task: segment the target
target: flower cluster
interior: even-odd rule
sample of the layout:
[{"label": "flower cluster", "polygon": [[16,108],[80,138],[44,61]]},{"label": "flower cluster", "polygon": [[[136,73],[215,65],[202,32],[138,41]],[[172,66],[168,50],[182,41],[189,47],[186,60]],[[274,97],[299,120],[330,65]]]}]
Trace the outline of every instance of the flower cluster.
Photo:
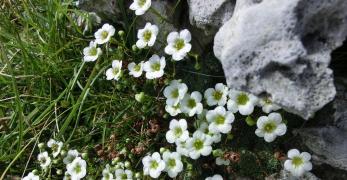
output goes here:
[{"label": "flower cluster", "polygon": [[[63,158],[63,162],[66,166],[66,170],[65,174],[64,179],[73,179],[77,180],[81,179],[86,176],[87,172],[87,164],[85,160],[84,160],[80,157],[80,153],[76,150],[70,150],[66,153],[62,148],[63,148],[63,143],[59,141],[53,140],[55,139],[50,139],[47,143],[47,147],[49,148],[51,153],[46,152],[48,151],[42,151],[45,150],[45,145],[42,143],[39,144],[39,148],[42,152],[38,154],[37,159],[43,171],[45,172],[52,168],[52,162],[57,162],[61,159],[59,156],[60,154]],[[32,179],[39,179],[39,176],[34,173],[35,172],[30,172],[27,176],[22,178],[27,180]],[[60,169],[59,171],[56,172],[60,172]]]},{"label": "flower cluster", "polygon": [[[187,85],[179,80],[172,80],[164,90],[163,93],[166,99],[166,111],[172,116],[176,116],[181,113],[190,118],[197,114],[198,120],[195,124],[196,131],[191,134],[189,133],[187,119],[172,119],[169,125],[169,129],[166,133],[166,139],[168,143],[172,143],[176,145],[176,153],[180,156],[188,157],[195,160],[202,156],[209,156],[213,150],[212,145],[221,141],[222,134],[229,134],[232,128],[232,124],[235,120],[235,113],[240,113],[240,115],[251,115],[256,106],[261,106],[263,111],[270,112],[279,109],[274,105],[269,107],[271,102],[263,103],[264,99],[259,99],[255,96],[246,92],[231,90],[225,85],[221,83],[217,83],[214,88],[208,88],[204,93],[204,102],[201,93],[196,91],[189,93]],[[282,121],[282,116],[278,113],[272,113],[267,116],[262,116],[258,118],[257,123],[256,135],[264,138],[266,142],[270,142],[274,141],[276,137],[284,135],[286,131],[286,126]],[[145,174],[157,177],[166,167],[164,162],[163,167],[159,166],[155,166],[155,173],[150,174],[150,163],[147,161],[150,156],[148,156],[146,161],[143,161]],[[229,165],[230,161],[222,156],[223,153],[216,154],[216,165]],[[152,159],[156,159],[156,163],[161,164],[160,153],[154,153]],[[203,104],[205,101],[207,106],[214,107],[210,110],[204,109]],[[209,179],[220,179],[221,175],[215,175]]]},{"label": "flower cluster", "polygon": [[133,169],[132,171],[131,168],[131,163],[128,161],[122,162],[121,160],[120,162],[118,158],[111,163],[114,165],[111,165],[107,164],[103,170],[102,173],[102,180],[121,180],[125,179],[129,180],[134,179],[139,179],[140,177],[140,173],[134,173]]}]

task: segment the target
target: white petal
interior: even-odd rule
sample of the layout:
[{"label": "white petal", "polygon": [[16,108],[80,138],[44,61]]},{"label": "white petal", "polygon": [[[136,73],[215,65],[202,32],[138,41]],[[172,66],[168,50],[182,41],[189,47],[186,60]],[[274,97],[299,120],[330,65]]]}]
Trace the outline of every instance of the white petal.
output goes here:
[{"label": "white petal", "polygon": [[311,171],[312,169],[312,163],[310,162],[305,162],[303,166],[304,170],[307,171]]},{"label": "white petal", "polygon": [[278,113],[272,113],[268,115],[269,119],[273,120],[274,121],[278,124],[282,122],[282,118],[280,114]]},{"label": "white petal", "polygon": [[262,116],[258,118],[257,123],[257,127],[260,129],[262,129],[266,122],[268,122],[268,117],[266,116]]},{"label": "white petal", "polygon": [[186,29],[183,30],[179,32],[181,33],[179,35],[181,39],[182,37],[185,41],[186,42],[190,42],[191,40],[191,33]]},{"label": "white petal", "polygon": [[287,130],[287,126],[283,123],[282,123],[278,125],[275,131],[276,134],[280,136],[284,135],[285,134]]},{"label": "white petal", "polygon": [[238,107],[236,102],[235,104],[235,101],[231,100],[228,100],[227,105],[227,109],[232,112],[235,113],[238,111]]},{"label": "white petal", "polygon": [[276,136],[275,134],[271,133],[272,134],[268,133],[265,133],[264,136],[264,140],[267,142],[273,142],[275,140]]},{"label": "white petal", "polygon": [[141,49],[145,47],[146,47],[147,43],[141,39],[140,39],[136,42],[136,46]]},{"label": "white petal", "polygon": [[174,143],[176,139],[172,131],[171,130],[167,132],[166,135],[166,140],[170,143]]},{"label": "white petal", "polygon": [[288,171],[291,171],[293,167],[292,166],[292,160],[286,160],[284,164],[284,169]]},{"label": "white petal", "polygon": [[289,150],[287,154],[288,158],[292,158],[291,159],[296,156],[299,156],[300,154],[300,152],[296,149],[292,149],[290,150]]},{"label": "white petal", "polygon": [[252,103],[247,103],[246,105],[242,105],[240,107],[240,105],[238,106],[240,114],[243,115],[248,115],[252,113],[254,109],[254,105]]},{"label": "white petal", "polygon": [[187,128],[187,121],[184,119],[180,119],[179,122],[180,127],[184,130],[188,129]]},{"label": "white petal", "polygon": [[264,132],[259,129],[256,129],[255,134],[259,137],[264,137]]},{"label": "white petal", "polygon": [[211,154],[212,150],[212,147],[210,146],[206,146],[199,152],[204,156],[209,156],[207,155]]},{"label": "white petal", "polygon": [[174,43],[175,41],[179,36],[178,32],[172,32],[168,35],[167,40],[167,42],[170,43]]},{"label": "white petal", "polygon": [[311,157],[311,155],[310,154],[306,152],[303,152],[299,155],[306,161],[310,161]]}]

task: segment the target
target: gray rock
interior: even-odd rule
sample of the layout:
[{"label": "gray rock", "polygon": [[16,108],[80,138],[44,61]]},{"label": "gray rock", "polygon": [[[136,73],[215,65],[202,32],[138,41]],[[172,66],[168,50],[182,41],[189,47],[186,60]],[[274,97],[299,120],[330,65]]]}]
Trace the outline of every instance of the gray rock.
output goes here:
[{"label": "gray rock", "polygon": [[[316,164],[320,164],[324,163],[343,170],[347,170],[347,108],[347,78],[336,78],[336,84],[337,92],[335,100],[332,102],[332,106],[328,107],[333,109],[335,113],[325,114],[323,118],[331,120],[329,121],[325,121],[326,125],[321,124],[321,126],[309,128],[299,129],[295,130],[293,134],[298,134],[301,138],[304,145],[310,149],[313,154],[312,158]],[[321,117],[316,117],[320,119]]]},{"label": "gray rock", "polygon": [[294,177],[287,171],[283,170],[282,170],[278,173],[276,173],[269,176],[264,179],[267,180],[318,180],[320,179],[313,174],[309,172],[307,172],[301,177],[300,178]]},{"label": "gray rock", "polygon": [[203,30],[205,34],[205,36],[213,36],[224,23],[225,22],[231,18],[235,4],[236,0],[212,0],[214,1],[208,0],[188,0],[189,10],[189,15],[190,23],[194,26],[198,28]]},{"label": "gray rock", "polygon": [[214,52],[216,56],[222,63],[228,86],[234,89],[247,91],[257,95],[271,95],[274,102],[280,105],[286,110],[307,119],[313,117],[315,113],[334,98],[336,91],[333,82],[333,76],[332,71],[329,67],[331,51],[341,45],[347,34],[347,3],[343,0],[265,0],[261,1],[251,0],[239,0],[236,5],[233,17],[222,26],[216,35],[214,41]]},{"label": "gray rock", "polygon": [[117,20],[117,17],[120,13],[120,9],[119,9],[117,0],[78,0],[77,3],[78,7],[83,10],[90,12],[94,12],[104,20],[115,21]]},{"label": "gray rock", "polygon": [[330,165],[336,168],[347,170],[347,131],[334,126],[326,126],[328,127],[311,128],[299,129],[294,131],[295,134],[299,134],[302,138],[303,142],[313,153],[312,159],[316,162],[313,162],[317,164],[325,163]]}]

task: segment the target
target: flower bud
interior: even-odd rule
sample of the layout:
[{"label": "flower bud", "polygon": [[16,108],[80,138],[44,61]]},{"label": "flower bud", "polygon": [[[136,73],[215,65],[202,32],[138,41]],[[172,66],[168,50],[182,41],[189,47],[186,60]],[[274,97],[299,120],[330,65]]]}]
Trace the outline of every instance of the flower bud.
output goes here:
[{"label": "flower bud", "polygon": [[214,149],[212,153],[214,157],[220,157],[223,153],[224,152],[220,149],[216,149],[215,151]]},{"label": "flower bud", "polygon": [[141,103],[144,102],[145,96],[144,92],[141,92],[135,95],[136,102],[137,101]]},{"label": "flower bud", "polygon": [[38,146],[38,148],[42,150],[43,148],[44,150],[45,144],[43,143],[39,143]]},{"label": "flower bud", "polygon": [[136,52],[139,50],[137,46],[135,45],[133,45],[132,48],[133,51]]},{"label": "flower bud", "polygon": [[61,169],[57,169],[56,171],[57,175],[62,175],[63,171]]},{"label": "flower bud", "polygon": [[118,31],[118,34],[120,37],[124,36],[125,32],[123,30],[119,30],[121,31]]},{"label": "flower bud", "polygon": [[32,172],[33,174],[38,175],[39,173],[40,172],[36,169],[35,168]]},{"label": "flower bud", "polygon": [[131,163],[129,161],[125,161],[124,165],[126,168],[130,168],[131,167]]},{"label": "flower bud", "polygon": [[163,154],[166,150],[167,152],[167,149],[163,147],[160,148],[160,153]]},{"label": "flower bud", "polygon": [[135,174],[135,178],[141,178],[141,174],[142,173],[138,172]]},{"label": "flower bud", "polygon": [[88,157],[88,153],[85,152],[81,154],[81,155],[83,159],[87,159]]},{"label": "flower bud", "polygon": [[61,150],[60,155],[64,157],[64,155],[65,157],[67,152],[65,150]]}]

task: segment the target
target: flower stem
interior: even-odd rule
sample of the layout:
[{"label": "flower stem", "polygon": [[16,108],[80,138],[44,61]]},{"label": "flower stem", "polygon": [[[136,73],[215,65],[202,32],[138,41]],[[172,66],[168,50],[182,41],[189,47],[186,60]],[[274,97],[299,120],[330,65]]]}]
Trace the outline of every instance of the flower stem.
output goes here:
[{"label": "flower stem", "polygon": [[[96,63],[92,71],[82,92],[76,102],[73,106],[71,111],[61,127],[60,131],[58,135],[58,136],[62,136],[64,133],[66,129],[72,120],[75,116],[79,107],[89,91],[93,78],[97,73],[98,68],[101,60],[99,58]],[[77,122],[77,119],[76,120]]]}]

